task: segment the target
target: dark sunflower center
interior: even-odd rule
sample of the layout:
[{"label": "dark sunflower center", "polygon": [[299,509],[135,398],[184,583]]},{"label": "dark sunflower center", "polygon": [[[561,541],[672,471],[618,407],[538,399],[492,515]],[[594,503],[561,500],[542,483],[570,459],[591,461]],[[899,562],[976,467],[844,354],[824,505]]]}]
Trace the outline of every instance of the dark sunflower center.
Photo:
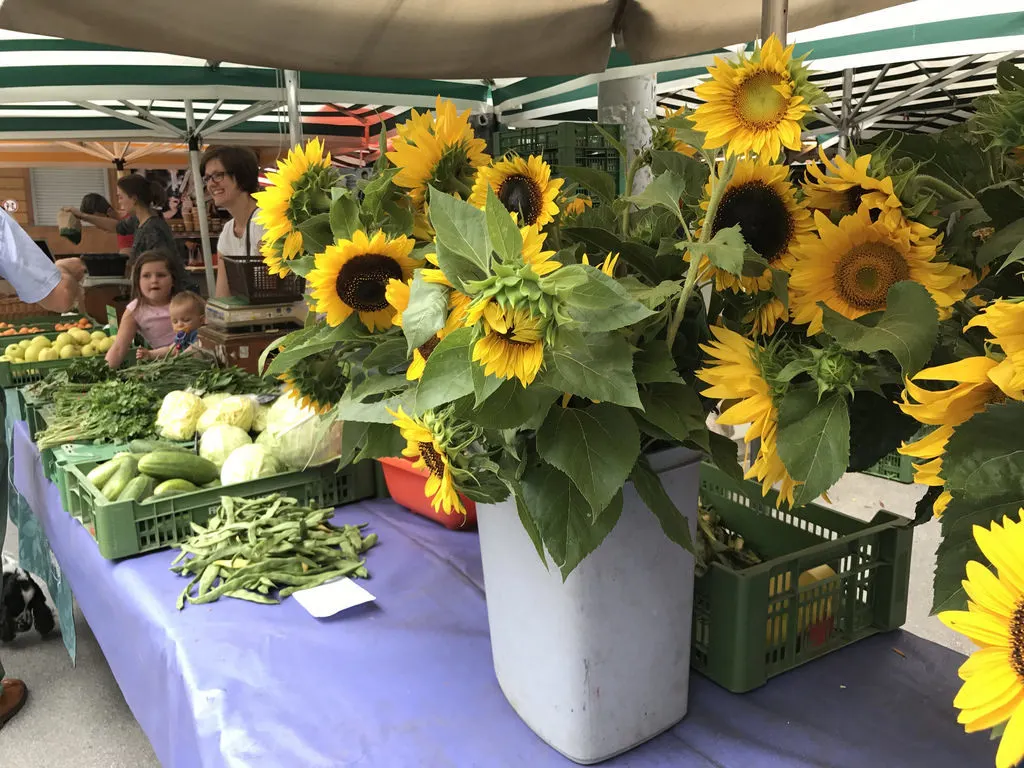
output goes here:
[{"label": "dark sunflower center", "polygon": [[834,283],[837,294],[851,306],[861,310],[874,311],[884,309],[889,288],[894,284],[909,278],[909,268],[903,256],[888,244],[868,242],[854,247],[840,258],[834,273]]},{"label": "dark sunflower center", "polygon": [[773,188],[761,181],[750,181],[729,189],[724,193],[712,226],[712,235],[725,228],[739,224],[745,240],[750,247],[771,264],[786,252],[793,234],[794,224],[785,202]]},{"label": "dark sunflower center", "polygon": [[417,348],[424,360],[428,360],[430,355],[436,348],[441,340],[436,333],[426,342]]},{"label": "dark sunflower center", "polygon": [[787,109],[787,100],[773,87],[782,82],[782,77],[777,72],[759,71],[744,80],[740,85],[734,97],[734,109],[738,117],[754,128],[766,129],[776,126],[785,116]]},{"label": "dark sunflower center", "polygon": [[497,191],[497,196],[509,212],[518,214],[520,226],[535,224],[540,217],[542,205],[542,196],[538,184],[532,179],[523,175],[516,174],[508,177],[502,182]]},{"label": "dark sunflower center", "polygon": [[431,474],[438,477],[443,477],[445,467],[443,459],[435,449],[432,443],[426,442],[418,442],[418,448],[420,455]]},{"label": "dark sunflower center", "polygon": [[1024,600],[1020,600],[1016,607],[1010,621],[1009,630],[1011,644],[1010,655],[1011,666],[1021,680],[1024,680]]},{"label": "dark sunflower center", "polygon": [[384,295],[389,279],[403,280],[401,265],[389,256],[374,254],[366,254],[353,258],[344,264],[337,277],[336,288],[339,297],[347,305],[360,312],[374,312],[382,310],[389,306]]}]

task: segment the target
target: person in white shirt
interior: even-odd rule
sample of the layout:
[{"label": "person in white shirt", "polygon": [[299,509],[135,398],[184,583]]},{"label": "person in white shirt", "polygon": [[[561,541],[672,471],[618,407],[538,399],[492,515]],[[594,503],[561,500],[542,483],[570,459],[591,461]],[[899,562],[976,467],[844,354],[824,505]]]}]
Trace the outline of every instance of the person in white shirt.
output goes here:
[{"label": "person in white shirt", "polygon": [[[23,302],[36,303],[53,312],[63,312],[72,308],[77,302],[81,292],[80,283],[87,271],[80,258],[67,258],[52,262],[40,249],[29,235],[4,211],[0,208],[0,277],[9,283]],[[23,681],[5,678],[2,662],[0,664],[0,728],[24,707],[27,696],[27,689]],[[0,440],[0,544],[1,551],[6,531],[8,508],[7,500],[8,470],[6,434]],[[0,415],[0,425],[6,420]]]},{"label": "person in white shirt", "polygon": [[259,167],[257,155],[249,148],[234,146],[210,147],[201,158],[200,170],[206,190],[217,207],[228,211],[233,218],[225,225],[217,241],[218,267],[215,295],[219,297],[231,296],[226,273],[221,264],[221,256],[260,256],[260,245],[265,233],[263,228],[255,219],[257,204],[252,195],[259,190]]}]

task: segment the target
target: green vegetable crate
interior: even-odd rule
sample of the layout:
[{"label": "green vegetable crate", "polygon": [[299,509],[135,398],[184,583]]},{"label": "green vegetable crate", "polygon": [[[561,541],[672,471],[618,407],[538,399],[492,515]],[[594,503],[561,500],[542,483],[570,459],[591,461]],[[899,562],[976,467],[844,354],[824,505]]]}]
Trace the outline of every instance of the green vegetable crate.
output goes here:
[{"label": "green vegetable crate", "polygon": [[[539,155],[552,166],[588,167],[608,172],[615,180],[620,193],[624,187],[624,177],[618,152],[594,125],[587,123],[561,123],[556,125],[503,130],[494,134],[493,149],[495,157],[511,151],[525,157]],[[618,140],[621,126],[611,124],[601,127]],[[578,193],[587,195],[587,190],[580,187]]]},{"label": "green vegetable crate", "polygon": [[761,555],[766,561],[739,571],[716,562],[695,583],[691,663],[694,668],[731,692],[742,693],[763,685],[768,679],[866,637],[900,627],[906,620],[913,531],[909,521],[880,510],[868,524],[814,504],[791,511],[778,510],[775,491],[762,498],[758,484],[734,480],[713,466],[701,467],[701,502],[715,512],[729,531],[742,536],[746,546]]},{"label": "green vegetable crate", "polygon": [[[7,388],[21,387],[43,379],[51,372],[69,367],[75,361],[82,358],[69,358],[50,361],[18,363],[12,363],[8,361],[0,361],[0,387]],[[135,348],[133,347],[126,356],[122,365],[126,366],[135,364]]]},{"label": "green vegetable crate", "polygon": [[912,484],[914,475],[913,461],[911,457],[902,455],[897,452],[893,451],[871,467],[863,471],[864,474],[891,480],[905,484]]},{"label": "green vegetable crate", "polygon": [[334,507],[372,497],[376,494],[375,462],[365,461],[339,470],[335,462],[316,468],[276,475],[233,485],[200,490],[159,499],[148,503],[106,501],[85,476],[100,462],[91,461],[66,466],[68,488],[66,510],[90,530],[97,542],[101,555],[108,559],[117,559],[170,547],[192,534],[190,523],[204,524],[212,512],[219,508],[221,496],[256,497],[277,493],[296,498],[301,505],[320,505]]},{"label": "green vegetable crate", "polygon": [[108,460],[118,453],[128,449],[124,444],[89,444],[73,443],[42,450],[41,454],[44,476],[59,488],[62,505],[66,510],[69,506],[68,481],[69,476],[68,465],[86,462],[100,463]]}]

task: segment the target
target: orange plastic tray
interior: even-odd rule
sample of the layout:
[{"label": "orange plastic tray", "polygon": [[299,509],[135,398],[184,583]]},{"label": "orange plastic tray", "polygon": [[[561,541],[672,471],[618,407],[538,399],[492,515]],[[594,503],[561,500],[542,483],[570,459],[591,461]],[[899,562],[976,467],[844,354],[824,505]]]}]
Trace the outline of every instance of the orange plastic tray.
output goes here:
[{"label": "orange plastic tray", "polygon": [[450,529],[468,530],[477,528],[475,503],[460,494],[460,498],[466,511],[465,517],[455,512],[450,515],[432,508],[430,499],[425,496],[424,489],[430,473],[425,469],[414,469],[412,462],[404,458],[379,458],[383,471],[388,490],[393,500],[413,512],[433,520]]}]

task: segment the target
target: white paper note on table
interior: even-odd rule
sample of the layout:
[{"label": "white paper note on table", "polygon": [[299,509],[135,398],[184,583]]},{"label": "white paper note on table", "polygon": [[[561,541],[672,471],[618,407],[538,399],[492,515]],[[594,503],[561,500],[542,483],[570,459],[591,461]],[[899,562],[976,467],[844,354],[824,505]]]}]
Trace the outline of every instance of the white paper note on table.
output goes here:
[{"label": "white paper note on table", "polygon": [[374,596],[351,579],[347,577],[312,588],[298,591],[292,594],[304,608],[313,616],[317,618],[325,618],[347,609],[375,600]]}]

